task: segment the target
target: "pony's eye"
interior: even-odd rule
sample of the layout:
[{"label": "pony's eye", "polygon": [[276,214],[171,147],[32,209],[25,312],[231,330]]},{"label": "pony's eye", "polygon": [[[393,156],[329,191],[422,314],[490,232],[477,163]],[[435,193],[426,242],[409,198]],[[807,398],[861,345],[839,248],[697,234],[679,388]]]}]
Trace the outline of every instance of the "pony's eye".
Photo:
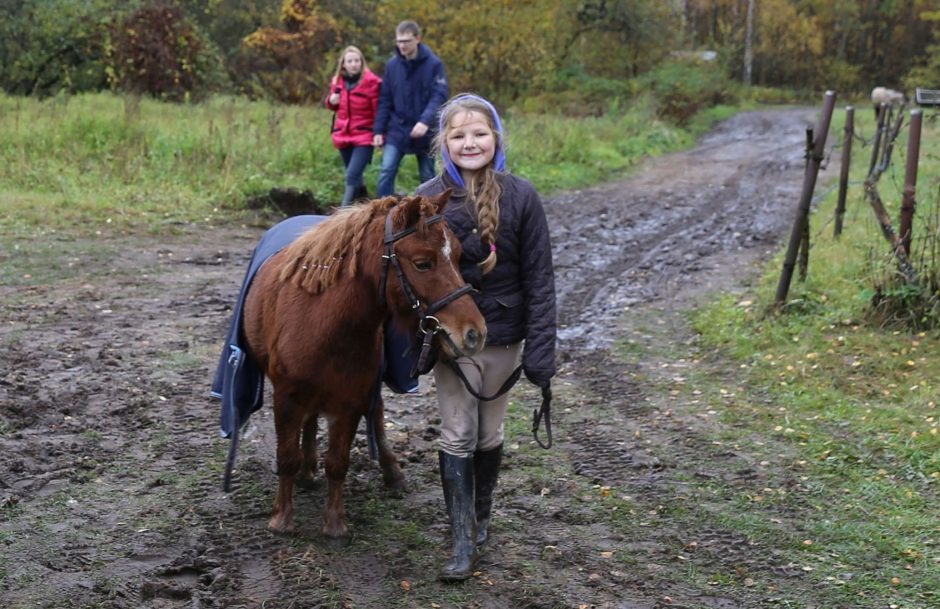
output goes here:
[{"label": "pony's eye", "polygon": [[433,263],[429,260],[418,260],[413,262],[414,267],[421,271],[430,271],[433,267]]}]

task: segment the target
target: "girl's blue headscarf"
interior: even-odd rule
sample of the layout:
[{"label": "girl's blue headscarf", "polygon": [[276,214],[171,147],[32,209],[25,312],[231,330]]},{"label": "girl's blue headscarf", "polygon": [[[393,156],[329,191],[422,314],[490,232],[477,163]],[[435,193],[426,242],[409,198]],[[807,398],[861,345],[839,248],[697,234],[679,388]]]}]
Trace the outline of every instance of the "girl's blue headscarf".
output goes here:
[{"label": "girl's blue headscarf", "polygon": [[[498,113],[493,105],[485,99],[479,96],[467,93],[456,96],[447,105],[455,104],[468,99],[476,101],[484,105],[491,112],[497,135],[498,146],[494,156],[494,166],[497,171],[505,171],[506,160],[504,146],[505,138],[502,124]],[[443,162],[446,172],[460,188],[466,188],[459,169],[450,158],[447,148],[446,141],[442,141],[440,148]],[[445,112],[442,112],[439,121],[439,133],[445,134]]]}]

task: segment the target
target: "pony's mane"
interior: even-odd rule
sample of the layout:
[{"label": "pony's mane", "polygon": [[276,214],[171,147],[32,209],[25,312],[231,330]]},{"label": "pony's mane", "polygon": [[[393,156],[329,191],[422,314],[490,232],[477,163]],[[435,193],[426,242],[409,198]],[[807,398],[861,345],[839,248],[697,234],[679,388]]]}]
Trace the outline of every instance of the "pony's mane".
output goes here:
[{"label": "pony's mane", "polygon": [[[335,283],[345,273],[349,277],[355,277],[359,258],[370,223],[377,217],[385,218],[400,201],[395,197],[383,197],[363,204],[340,208],[330,217],[305,232],[285,249],[286,261],[279,274],[280,281],[290,282],[312,294],[319,294]],[[423,236],[427,231],[424,219],[434,212],[425,198],[421,203],[421,217],[417,232]],[[394,227],[398,230],[404,227]]]}]

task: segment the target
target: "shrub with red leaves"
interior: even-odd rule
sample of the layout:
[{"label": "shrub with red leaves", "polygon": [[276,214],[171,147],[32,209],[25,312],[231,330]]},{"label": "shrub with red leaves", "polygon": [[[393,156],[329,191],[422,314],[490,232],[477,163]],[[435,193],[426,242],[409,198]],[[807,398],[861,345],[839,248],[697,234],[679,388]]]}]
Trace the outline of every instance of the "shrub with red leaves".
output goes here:
[{"label": "shrub with red leaves", "polygon": [[123,91],[175,101],[180,101],[201,97],[207,93],[211,64],[214,57],[205,39],[187,19],[179,7],[167,4],[155,4],[141,7],[113,26],[109,75],[113,86]]}]

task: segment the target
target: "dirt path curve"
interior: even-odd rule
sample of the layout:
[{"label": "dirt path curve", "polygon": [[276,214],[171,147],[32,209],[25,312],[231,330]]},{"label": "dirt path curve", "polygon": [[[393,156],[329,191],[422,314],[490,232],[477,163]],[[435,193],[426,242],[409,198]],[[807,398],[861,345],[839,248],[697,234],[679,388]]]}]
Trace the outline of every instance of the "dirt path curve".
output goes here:
[{"label": "dirt path curve", "polygon": [[[0,607],[214,608],[427,607],[531,608],[584,607],[628,609],[762,607],[757,596],[719,594],[691,583],[674,559],[683,535],[660,508],[681,493],[681,477],[719,473],[739,459],[702,446],[691,427],[662,424],[662,404],[669,399],[651,381],[659,369],[682,365],[682,347],[691,336],[676,313],[709,291],[731,289],[788,233],[800,186],[804,132],[815,121],[812,109],[775,109],[742,114],[722,124],[691,151],[649,161],[629,179],[545,199],[554,239],[560,311],[562,365],[557,385],[556,450],[545,453],[530,446],[526,405],[535,401],[534,389],[520,384],[494,522],[495,543],[482,558],[479,577],[461,587],[441,586],[433,577],[446,533],[436,473],[434,388],[425,378],[419,397],[388,396],[388,433],[404,464],[411,490],[399,498],[383,492],[378,468],[366,458],[363,438],[357,438],[347,492],[353,543],[343,550],[329,549],[318,538],[322,491],[297,496],[298,534],[284,539],[264,530],[275,484],[270,410],[257,412],[239,456],[236,491],[224,496],[219,483],[226,444],[216,436],[218,405],[205,397],[233,299],[261,227],[178,228],[178,235],[159,239],[137,235],[79,238],[50,234],[3,244],[0,257],[12,282],[0,292]],[[697,558],[703,568],[748,566],[788,576],[771,554],[755,559],[748,543],[716,527],[702,533]],[[610,349],[620,340],[640,341],[664,359],[621,364]],[[639,515],[604,511],[592,493],[613,490],[632,500]]]},{"label": "dirt path curve", "polygon": [[687,287],[696,287],[704,271],[732,263],[741,255],[764,253],[788,230],[800,191],[803,163],[801,143],[806,127],[812,126],[813,112],[802,110],[743,113],[720,125],[692,150],[650,161],[634,178],[585,191],[570,192],[550,200],[548,208],[557,243],[555,260],[559,283],[563,346],[579,352],[588,347],[610,345],[602,330],[618,320],[625,307],[662,300]]}]

